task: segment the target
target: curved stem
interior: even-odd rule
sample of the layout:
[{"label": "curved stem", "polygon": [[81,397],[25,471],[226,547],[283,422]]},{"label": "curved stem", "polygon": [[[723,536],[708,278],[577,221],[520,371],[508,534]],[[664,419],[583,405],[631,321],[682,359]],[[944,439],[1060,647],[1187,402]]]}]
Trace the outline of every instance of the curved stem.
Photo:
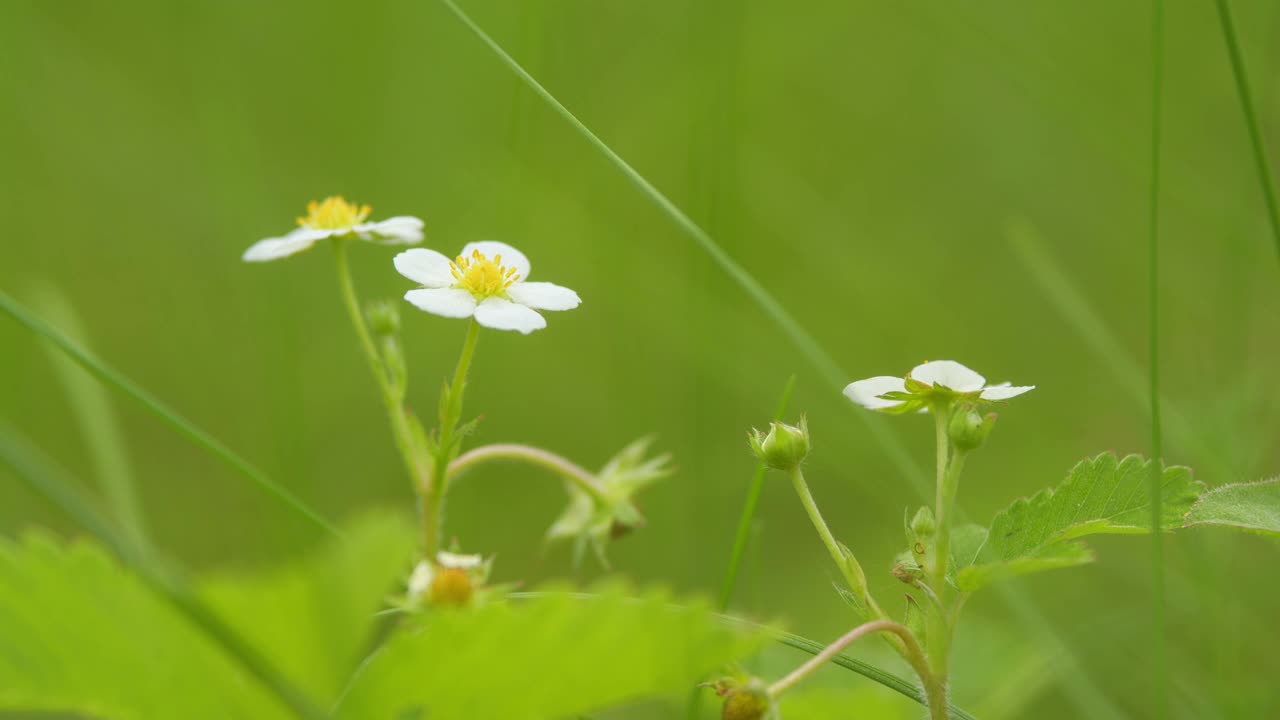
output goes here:
[{"label": "curved stem", "polygon": [[350,273],[346,250],[347,240],[337,239],[332,242],[341,296],[371,371],[379,388],[390,422],[396,446],[402,457],[411,481],[415,486],[424,478],[423,468],[414,450],[415,444],[403,403],[403,391],[392,386],[385,366],[378,352],[364,318]]},{"label": "curved stem", "polygon": [[904,654],[913,667],[927,686],[930,672],[922,651],[913,634],[904,626],[891,620],[879,619],[857,626],[792,672],[769,687],[768,692],[771,697],[777,698],[838,655],[847,647],[860,638],[871,633],[881,632],[892,633],[899,639],[907,650]]},{"label": "curved stem", "polygon": [[851,553],[846,553],[832,534],[821,513],[806,483],[801,469],[798,465],[791,472],[793,484],[801,502],[828,551],[850,587],[864,603],[873,618],[884,618],[885,614],[871,596],[866,585],[865,573],[856,559]]},{"label": "curved stem", "polygon": [[580,466],[561,456],[540,448],[519,444],[492,444],[473,449],[459,456],[449,464],[447,475],[450,484],[472,467],[491,461],[502,460],[522,461],[552,471],[583,491],[600,504],[606,503],[607,499],[597,484],[596,477]]}]

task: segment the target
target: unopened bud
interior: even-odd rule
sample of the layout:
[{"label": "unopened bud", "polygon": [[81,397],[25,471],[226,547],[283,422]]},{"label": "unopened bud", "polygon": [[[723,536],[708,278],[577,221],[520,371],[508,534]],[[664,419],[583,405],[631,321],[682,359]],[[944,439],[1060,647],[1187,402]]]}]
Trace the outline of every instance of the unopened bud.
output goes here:
[{"label": "unopened bud", "polygon": [[385,337],[397,335],[400,329],[399,305],[387,300],[375,300],[366,304],[366,313],[372,333],[376,336]]},{"label": "unopened bud", "polygon": [[912,540],[921,540],[933,537],[936,531],[936,523],[932,510],[926,506],[922,506],[917,512],[910,523],[910,529],[913,536]]},{"label": "unopened bud", "polygon": [[777,422],[773,422],[767,435],[754,429],[749,435],[749,443],[759,459],[772,468],[784,471],[791,471],[800,465],[809,453],[810,443],[806,420],[802,417],[798,427]]},{"label": "unopened bud", "polygon": [[952,414],[948,427],[948,433],[952,443],[960,451],[971,451],[981,446],[992,430],[996,417],[996,413],[990,413],[984,416],[972,408],[960,407]]},{"label": "unopened bud", "polygon": [[772,707],[772,702],[767,689],[761,681],[753,679],[745,683],[728,686],[717,686],[717,692],[724,697],[721,716],[722,720],[762,720],[767,717]]}]

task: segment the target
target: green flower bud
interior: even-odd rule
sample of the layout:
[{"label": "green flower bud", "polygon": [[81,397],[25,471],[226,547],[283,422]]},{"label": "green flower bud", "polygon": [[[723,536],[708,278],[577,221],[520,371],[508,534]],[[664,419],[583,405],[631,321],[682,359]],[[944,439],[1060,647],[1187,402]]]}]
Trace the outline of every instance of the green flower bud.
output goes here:
[{"label": "green flower bud", "polygon": [[932,510],[926,506],[922,506],[915,515],[910,524],[911,539],[912,541],[932,538],[936,531],[936,523]]},{"label": "green flower bud", "polygon": [[971,407],[961,406],[953,413],[948,424],[948,434],[954,446],[960,451],[971,451],[981,446],[993,428],[996,417],[995,412],[983,416]]},{"label": "green flower bud", "polygon": [[767,717],[772,709],[772,701],[764,684],[755,678],[744,683],[717,683],[717,692],[724,697],[721,716],[722,720],[762,720]]},{"label": "green flower bud", "polygon": [[379,337],[387,337],[397,335],[400,329],[400,318],[398,305],[388,300],[377,300],[366,303],[366,313],[372,333]]},{"label": "green flower bud", "polygon": [[799,426],[792,426],[777,422],[772,423],[769,432],[765,434],[753,429],[748,437],[749,443],[758,458],[771,468],[784,471],[791,471],[800,465],[809,453],[810,442],[806,419],[802,417]]}]

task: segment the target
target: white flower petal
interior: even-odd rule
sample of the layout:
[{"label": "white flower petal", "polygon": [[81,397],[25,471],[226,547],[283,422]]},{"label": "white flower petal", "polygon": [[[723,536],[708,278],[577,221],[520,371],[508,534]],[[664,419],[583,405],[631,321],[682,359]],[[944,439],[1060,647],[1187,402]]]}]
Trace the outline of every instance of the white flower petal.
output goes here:
[{"label": "white flower petal", "polygon": [[957,362],[948,359],[923,363],[910,371],[909,375],[912,379],[932,385],[941,385],[957,392],[973,392],[982,389],[985,384],[985,378],[967,367]]},{"label": "white flower petal", "polygon": [[396,270],[405,277],[419,283],[428,288],[441,288],[453,286],[454,280],[451,269],[451,261],[444,255],[436,251],[424,248],[415,248],[397,254],[393,261]]},{"label": "white flower petal", "polygon": [[476,314],[477,306],[475,298],[468,291],[458,288],[428,288],[411,290],[406,293],[404,299],[423,311],[445,317],[456,318],[466,318]]},{"label": "white flower petal", "polygon": [[408,595],[412,598],[416,598],[425,594],[428,590],[434,575],[434,571],[429,562],[422,561],[417,564],[410,577],[407,584]]},{"label": "white flower petal", "polygon": [[469,257],[474,250],[479,250],[488,260],[500,255],[502,265],[515,268],[520,280],[524,280],[528,278],[531,266],[526,256],[514,247],[498,241],[480,241],[466,244],[460,253],[464,257]]},{"label": "white flower petal", "polygon": [[515,282],[507,291],[509,297],[515,302],[535,309],[556,311],[572,309],[578,307],[581,301],[577,293],[570,289],[547,282]]},{"label": "white flower petal", "polygon": [[410,216],[396,216],[382,221],[362,224],[352,229],[363,239],[386,244],[415,244],[423,240],[423,220]]},{"label": "white flower petal", "polygon": [[1036,386],[1012,386],[1008,383],[1002,383],[1002,384],[985,388],[981,393],[980,397],[985,400],[997,401],[1009,399],[1033,390]]},{"label": "white flower petal", "polygon": [[902,401],[885,399],[878,397],[889,392],[906,392],[904,378],[885,376],[878,376],[854,382],[847,386],[843,392],[852,401],[868,409],[882,409],[901,405]]},{"label": "white flower petal", "polygon": [[260,240],[243,253],[242,260],[246,262],[263,262],[283,258],[307,250],[316,242],[333,234],[331,231],[299,228],[284,236]]},{"label": "white flower petal", "polygon": [[542,316],[530,308],[499,297],[488,297],[476,307],[475,318],[482,326],[502,330],[515,330],[525,334],[546,327],[546,321]]},{"label": "white flower petal", "polygon": [[472,569],[483,566],[484,561],[483,556],[476,554],[460,554],[443,551],[437,552],[437,561],[440,566],[444,568]]}]

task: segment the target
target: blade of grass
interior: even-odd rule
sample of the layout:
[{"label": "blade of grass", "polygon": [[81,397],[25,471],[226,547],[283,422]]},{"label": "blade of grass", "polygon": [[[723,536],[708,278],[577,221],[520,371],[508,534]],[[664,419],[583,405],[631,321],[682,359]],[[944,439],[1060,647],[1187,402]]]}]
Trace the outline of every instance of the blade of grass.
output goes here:
[{"label": "blade of grass", "polygon": [[1163,533],[1158,530],[1162,520],[1163,454],[1160,415],[1160,394],[1158,312],[1159,303],[1158,290],[1160,159],[1162,123],[1164,16],[1163,0],[1152,0],[1152,68],[1151,151],[1149,206],[1148,269],[1149,281],[1148,313],[1151,450],[1150,490],[1151,532],[1152,631],[1150,652],[1155,697],[1154,717],[1160,720],[1168,716],[1165,635],[1165,596]]},{"label": "blade of grass", "polygon": [[[927,700],[915,683],[869,664],[842,654],[834,657],[831,663],[862,675],[923,705]],[[781,644],[815,655],[825,649],[826,645],[799,635],[783,631],[728,614],[717,613],[716,617],[724,623],[744,630],[761,631],[770,635]],[[506,596],[512,600],[539,598],[551,594],[544,591],[524,591],[510,593]],[[955,720],[977,720],[974,716],[953,704],[949,704],[949,715]],[[586,592],[572,592],[567,595],[584,600],[593,600],[599,596]],[[669,606],[675,609],[687,609],[674,603]]]},{"label": "blade of grass", "polygon": [[[919,690],[917,684],[841,653],[831,659],[832,664],[855,672],[924,705],[926,701],[924,694]],[[779,643],[813,655],[818,654],[826,647],[818,642],[795,634],[779,631],[772,631]],[[954,720],[977,720],[975,716],[953,704],[948,703],[948,716]]]},{"label": "blade of grass", "polygon": [[[515,74],[617,168],[647,197],[714,259],[780,327],[826,382],[837,388],[842,387],[847,379],[831,357],[742,266],[738,265],[711,237],[578,119],[451,0],[440,1]],[[932,483],[895,435],[872,419],[870,413],[857,413],[856,417],[863,423],[900,472],[912,485],[921,497],[928,498],[932,495]],[[1082,708],[1089,706],[1109,717],[1123,717],[1071,658],[1076,671],[1066,675],[1072,689],[1071,697],[1086,699],[1088,703],[1078,702]],[[1007,602],[1018,602],[1021,620],[1034,624],[1037,634],[1056,642],[1069,657],[1070,649],[1062,642],[1039,610],[1029,602],[1020,588],[1001,585],[1001,593]],[[957,519],[963,519],[963,513],[957,512]]]},{"label": "blade of grass", "polygon": [[[112,515],[132,543],[146,551],[150,550],[151,544],[122,430],[109,398],[101,384],[52,344],[45,343],[48,354],[64,390],[95,468],[97,477]],[[44,315],[69,336],[88,348],[87,336],[79,317],[66,295],[50,284],[40,288],[37,304]]]},{"label": "blade of grass", "polygon": [[[763,488],[763,482],[768,469],[763,463],[759,463],[752,478],[737,529],[733,548],[719,598],[719,608],[721,612],[727,611],[731,602],[732,596]],[[787,409],[797,379],[793,374],[785,384],[773,417],[774,422],[781,421]]]},{"label": "blade of grass", "polygon": [[[751,535],[755,517],[768,468],[764,463],[758,463],[750,484],[736,531],[735,540],[719,598],[718,608],[723,613],[729,609],[740,568]],[[774,422],[781,421],[787,409],[796,380],[796,376],[792,374],[785,384],[773,417]],[[686,718],[693,720],[699,716],[703,695],[696,687],[691,693],[686,710]]]},{"label": "blade of grass", "polygon": [[1229,0],[1216,0],[1220,23],[1236,86],[1242,112],[1249,135],[1261,190],[1264,197],[1273,238],[1280,257],[1280,208],[1277,204],[1276,194],[1261,126],[1252,96],[1246,64],[1240,48],[1230,7]]},{"label": "blade of grass", "polygon": [[78,482],[14,428],[0,419],[0,461],[10,466],[17,476],[31,488],[67,514],[109,548],[154,592],[205,633],[297,716],[306,720],[321,720],[327,716],[263,656],[192,592],[180,573],[167,566],[155,555],[140,548],[96,509],[93,503],[83,495]]},{"label": "blade of grass", "polygon": [[[848,383],[848,377],[834,360],[780,303],[748,272],[729,255],[711,236],[576,117],[451,0],[440,1],[513,72],[535,93],[603,155],[645,196],[649,199],[720,266],[782,331],[825,381],[833,387],[841,388]],[[868,414],[858,415],[904,477],[915,483],[923,483],[928,480],[924,470],[910,455],[905,447],[887,427]]]},{"label": "blade of grass", "polygon": [[285,506],[321,529],[335,536],[342,536],[340,530],[288,490],[271,479],[262,471],[232,451],[212,436],[183,417],[119,372],[102,361],[61,332],[33,314],[4,292],[0,290],[0,310],[9,315],[29,330],[53,345],[102,382],[135,401],[198,447],[211,453]]},{"label": "blade of grass", "polygon": [[[1150,410],[1149,379],[1075,283],[1063,270],[1035,229],[1025,222],[1019,221],[1011,224],[1007,232],[1014,253],[1029,271],[1036,286],[1083,342],[1115,376],[1136,406],[1146,412]],[[1234,477],[1230,461],[1201,439],[1179,408],[1166,397],[1160,399],[1162,414],[1162,431],[1172,443],[1188,455],[1196,467],[1223,478]]]}]

